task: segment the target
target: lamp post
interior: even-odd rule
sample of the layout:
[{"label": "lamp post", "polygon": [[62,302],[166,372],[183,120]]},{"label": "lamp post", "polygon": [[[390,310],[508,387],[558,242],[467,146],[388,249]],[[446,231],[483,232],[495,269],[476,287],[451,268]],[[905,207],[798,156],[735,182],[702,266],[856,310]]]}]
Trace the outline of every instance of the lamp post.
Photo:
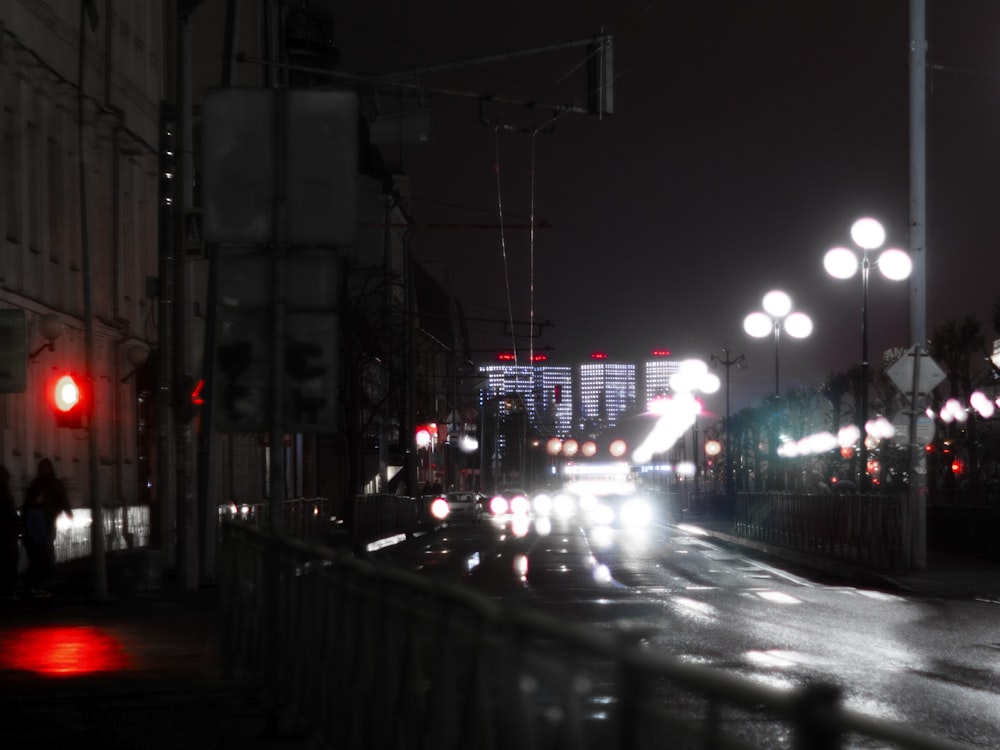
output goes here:
[{"label": "lamp post", "polygon": [[711,360],[726,368],[726,408],[725,431],[726,453],[726,488],[727,496],[735,495],[734,469],[733,471],[730,414],[730,367],[734,365],[739,368],[745,366],[745,357],[741,354],[731,359],[729,348],[725,345],[722,349],[725,357],[721,358],[713,354]]},{"label": "lamp post", "polygon": [[868,296],[870,269],[875,265],[887,279],[897,281],[908,278],[912,270],[912,261],[905,251],[895,248],[886,248],[873,263],[868,252],[877,250],[885,243],[886,233],[881,223],[872,217],[863,217],[854,222],[851,228],[851,238],[860,251],[860,258],[855,250],[840,246],[830,249],[824,256],[824,269],[832,276],[839,279],[851,278],[860,268],[862,285],[861,354],[861,375],[860,412],[857,416],[857,425],[860,432],[860,463],[859,488],[862,492],[868,488],[868,459],[867,436],[869,373],[868,342]]},{"label": "lamp post", "polygon": [[811,334],[813,326],[811,319],[805,313],[792,311],[792,300],[788,294],[780,290],[773,290],[765,294],[762,301],[763,310],[750,313],[744,320],[744,330],[750,335],[757,338],[763,338],[773,331],[775,346],[775,396],[779,396],[779,347],[780,333],[783,328],[792,338],[805,338]]}]

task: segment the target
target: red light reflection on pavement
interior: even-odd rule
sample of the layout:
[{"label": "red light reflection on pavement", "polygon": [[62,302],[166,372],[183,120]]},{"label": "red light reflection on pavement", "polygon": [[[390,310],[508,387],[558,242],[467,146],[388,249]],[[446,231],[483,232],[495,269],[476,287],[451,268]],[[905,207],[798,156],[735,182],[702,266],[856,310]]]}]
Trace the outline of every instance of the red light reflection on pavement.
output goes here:
[{"label": "red light reflection on pavement", "polygon": [[48,676],[71,676],[120,670],[126,668],[128,660],[123,648],[117,640],[98,629],[88,626],[52,626],[23,628],[7,631],[0,652],[0,669],[9,669],[29,671]]}]

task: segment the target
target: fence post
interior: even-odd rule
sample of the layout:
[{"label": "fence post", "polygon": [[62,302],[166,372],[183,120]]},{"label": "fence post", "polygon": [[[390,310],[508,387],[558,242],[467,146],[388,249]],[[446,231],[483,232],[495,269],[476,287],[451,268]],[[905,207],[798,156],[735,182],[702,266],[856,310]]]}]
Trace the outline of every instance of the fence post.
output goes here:
[{"label": "fence post", "polygon": [[842,741],[842,734],[840,730],[840,723],[835,720],[840,697],[840,689],[834,685],[822,683],[808,685],[796,696],[792,719],[796,732],[794,746],[797,750],[840,750]]}]

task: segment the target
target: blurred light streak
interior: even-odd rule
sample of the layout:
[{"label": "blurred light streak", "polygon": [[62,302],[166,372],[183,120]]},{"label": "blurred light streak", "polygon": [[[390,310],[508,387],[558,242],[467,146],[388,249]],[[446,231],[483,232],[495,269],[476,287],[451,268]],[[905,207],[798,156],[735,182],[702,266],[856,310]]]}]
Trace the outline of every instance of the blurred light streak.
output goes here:
[{"label": "blurred light streak", "polygon": [[598,583],[610,583],[612,580],[612,576],[609,568],[603,564],[598,564],[593,571],[593,578]]}]

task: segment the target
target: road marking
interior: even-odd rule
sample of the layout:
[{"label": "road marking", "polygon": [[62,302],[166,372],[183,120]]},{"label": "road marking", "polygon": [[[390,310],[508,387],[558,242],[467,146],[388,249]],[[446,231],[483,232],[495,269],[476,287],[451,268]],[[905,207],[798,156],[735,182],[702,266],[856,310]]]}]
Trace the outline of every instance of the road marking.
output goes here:
[{"label": "road marking", "polygon": [[781,578],[789,582],[802,587],[811,588],[815,588],[816,584],[809,580],[772,566],[753,560],[743,559],[744,562],[754,567],[767,572],[774,576]]},{"label": "road marking", "polygon": [[769,590],[761,590],[754,592],[758,596],[770,602],[785,604],[795,604],[802,603],[802,601],[784,592]]},{"label": "road marking", "polygon": [[857,589],[856,592],[865,597],[882,601],[899,601],[903,600],[903,597],[878,591]]}]

